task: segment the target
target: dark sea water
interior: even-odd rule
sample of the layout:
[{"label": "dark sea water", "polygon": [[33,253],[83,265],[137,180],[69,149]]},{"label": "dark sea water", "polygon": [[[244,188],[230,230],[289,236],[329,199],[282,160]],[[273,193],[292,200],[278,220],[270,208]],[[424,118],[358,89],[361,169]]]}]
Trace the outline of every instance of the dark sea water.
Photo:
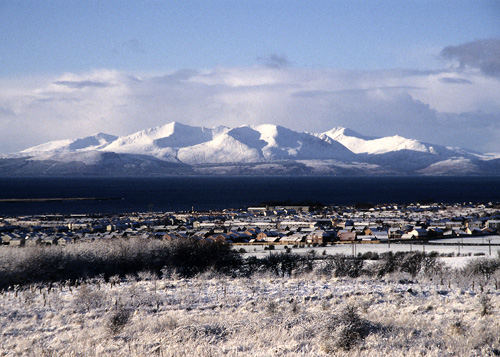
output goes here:
[{"label": "dark sea water", "polygon": [[500,201],[500,177],[169,177],[165,178],[0,178],[0,199],[55,198],[98,198],[103,200],[43,202],[0,202],[0,215],[14,215],[52,213],[116,213],[160,211],[199,210],[246,207],[270,201],[277,201],[293,203],[308,201],[339,205],[359,203],[389,203],[438,202],[451,203]]}]

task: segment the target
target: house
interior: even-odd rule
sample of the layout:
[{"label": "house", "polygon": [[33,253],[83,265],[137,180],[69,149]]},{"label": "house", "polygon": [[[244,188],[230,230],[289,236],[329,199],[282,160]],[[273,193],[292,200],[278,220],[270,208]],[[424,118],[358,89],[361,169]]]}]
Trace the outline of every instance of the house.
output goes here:
[{"label": "house", "polygon": [[0,237],[2,241],[2,244],[7,245],[9,245],[11,240],[16,238],[20,238],[18,237],[20,236],[14,233],[6,233],[8,234],[4,234]]},{"label": "house", "polygon": [[286,242],[291,244],[295,244],[303,242],[305,242],[306,234],[304,234],[299,232],[297,233],[293,233],[293,234],[281,237],[280,242]]},{"label": "house", "polygon": [[342,230],[338,232],[338,237],[339,241],[355,241],[357,238],[357,233],[354,231],[346,230]]},{"label": "house", "polygon": [[275,231],[265,231],[257,234],[256,240],[258,241],[275,242],[279,242],[282,235]]},{"label": "house", "polygon": [[306,242],[310,244],[321,244],[325,241],[324,236],[326,235],[325,231],[321,230],[317,230],[308,234],[306,238]]},{"label": "house", "polygon": [[389,237],[389,233],[388,230],[371,229],[371,234],[367,236],[376,240],[378,240],[387,241]]},{"label": "house", "polygon": [[388,238],[395,239],[401,239],[402,235],[403,235],[403,231],[401,229],[397,228],[389,228],[388,233]]},{"label": "house", "polygon": [[428,237],[428,232],[426,229],[422,228],[414,228],[414,229],[408,232],[408,234],[410,234],[416,238],[424,238]]},{"label": "house", "polygon": [[462,221],[453,221],[447,220],[444,222],[447,229],[449,229],[458,230],[462,228]]},{"label": "house", "polygon": [[248,242],[251,238],[252,240],[252,235],[245,232],[237,231],[231,231],[227,233],[231,238],[233,241],[234,242]]},{"label": "house", "polygon": [[413,239],[416,237],[413,234],[409,233],[404,233],[401,235],[401,239]]},{"label": "house", "polygon": [[485,223],[485,227],[488,228],[495,230],[500,230],[500,220],[487,220]]},{"label": "house", "polygon": [[482,234],[482,230],[480,228],[476,228],[466,227],[465,232],[466,234],[471,235],[480,235]]},{"label": "house", "polygon": [[441,237],[444,235],[444,231],[441,229],[437,227],[431,227],[427,230],[429,238],[430,237]]},{"label": "house", "polygon": [[459,235],[455,230],[449,229],[451,230],[445,230],[443,233],[443,237],[449,238],[452,237],[458,237]]},{"label": "house", "polygon": [[61,245],[64,246],[69,244],[73,244],[74,242],[74,238],[67,236],[62,236],[64,237],[60,237],[57,241],[57,245]]},{"label": "house", "polygon": [[466,222],[466,227],[471,229],[472,230],[477,229],[481,229],[483,226],[483,222],[480,220],[470,220]]},{"label": "house", "polygon": [[25,240],[25,245],[28,246],[32,246],[41,245],[42,243],[42,238],[39,236],[31,236]]},{"label": "house", "polygon": [[491,235],[496,233],[496,231],[494,229],[490,228],[484,228],[483,230],[482,228],[482,233],[480,234],[485,235]]},{"label": "house", "polygon": [[49,235],[51,236],[44,236],[40,239],[42,239],[41,244],[46,245],[57,245],[58,243],[58,237],[54,235]]},{"label": "house", "polygon": [[215,234],[208,237],[208,239],[209,239],[216,242],[220,242],[233,243],[232,237],[230,235],[223,233],[218,233],[220,234]]},{"label": "house", "polygon": [[10,246],[24,246],[25,244],[25,237],[15,237],[17,238],[12,238],[9,243]]},{"label": "house", "polygon": [[307,243],[317,244],[321,244],[329,242],[334,240],[336,234],[332,231],[319,230],[315,230],[307,235],[306,240]]}]

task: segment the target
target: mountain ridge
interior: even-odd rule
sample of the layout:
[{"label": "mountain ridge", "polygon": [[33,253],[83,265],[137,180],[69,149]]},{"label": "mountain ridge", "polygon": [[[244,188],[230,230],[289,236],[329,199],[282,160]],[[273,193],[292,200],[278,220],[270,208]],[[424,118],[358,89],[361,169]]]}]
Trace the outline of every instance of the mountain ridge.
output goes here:
[{"label": "mountain ridge", "polygon": [[117,136],[99,132],[85,138],[57,140],[34,146],[10,155],[3,155],[0,159],[0,176],[58,174],[58,167],[64,167],[60,174],[74,174],[85,172],[99,175],[99,167],[104,175],[112,175],[111,166],[115,168],[117,175],[233,174],[278,175],[445,175],[500,175],[500,154],[483,154],[459,148],[441,146],[396,135],[384,137],[366,136],[347,128],[339,127],[320,133],[298,132],[279,125],[265,124],[256,126],[244,125],[233,128],[218,126],[211,128],[192,126],[176,122],[172,122],[157,127],[141,130],[125,136]]}]

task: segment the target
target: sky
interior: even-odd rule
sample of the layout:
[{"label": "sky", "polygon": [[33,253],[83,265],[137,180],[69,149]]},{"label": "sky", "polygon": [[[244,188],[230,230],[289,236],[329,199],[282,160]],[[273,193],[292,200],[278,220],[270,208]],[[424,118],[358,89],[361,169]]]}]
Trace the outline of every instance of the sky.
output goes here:
[{"label": "sky", "polygon": [[267,123],[282,125],[297,131],[324,132],[336,127],[346,127],[368,136],[399,135],[436,144],[461,147],[486,152],[500,152],[500,1],[471,0],[467,1],[304,0],[124,1],[0,0],[0,153],[14,152],[52,140],[84,137],[99,132],[122,135],[176,121],[189,125],[218,126],[257,125]]}]

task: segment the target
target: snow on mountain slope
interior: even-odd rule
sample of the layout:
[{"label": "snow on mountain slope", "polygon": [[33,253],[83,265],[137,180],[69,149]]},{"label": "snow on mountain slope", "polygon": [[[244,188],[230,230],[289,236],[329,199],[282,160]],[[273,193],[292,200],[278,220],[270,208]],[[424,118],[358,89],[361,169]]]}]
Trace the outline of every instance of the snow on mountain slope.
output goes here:
[{"label": "snow on mountain slope", "polygon": [[261,135],[261,139],[268,144],[262,148],[263,154],[266,160],[306,159],[333,159],[348,160],[353,158],[352,152],[347,149],[343,145],[324,137],[320,138],[308,133],[299,133],[283,127],[275,125],[265,124],[255,128]]},{"label": "snow on mountain slope", "polygon": [[75,140],[68,139],[62,140],[52,141],[45,143],[32,147],[26,149],[21,151],[20,154],[31,154],[47,152],[55,152],[68,151],[70,144]]},{"label": "snow on mountain slope", "polygon": [[29,148],[19,152],[22,154],[32,154],[43,153],[52,154],[68,152],[87,151],[92,151],[101,149],[117,139],[118,137],[102,133],[99,133],[85,138],[70,140],[72,139],[53,141]]},{"label": "snow on mountain slope", "polygon": [[103,153],[99,151],[89,150],[90,151],[70,152],[51,152],[41,153],[34,157],[28,160],[41,161],[54,161],[63,163],[76,162],[80,162],[88,165],[92,165],[97,163],[101,161]]},{"label": "snow on mountain slope", "polygon": [[416,140],[405,138],[397,135],[388,137],[378,138],[373,138],[362,136],[353,131],[343,128],[335,128],[319,135],[320,138],[326,136],[340,143],[356,154],[366,153],[367,154],[382,154],[393,151],[408,150],[435,154],[436,152],[435,148],[430,145],[426,145]]},{"label": "snow on mountain slope", "polygon": [[180,148],[178,152],[178,159],[184,163],[193,164],[222,163],[227,163],[240,162],[244,163],[261,161],[263,158],[262,152],[258,147],[262,145],[250,127],[241,127],[230,130],[223,134],[217,136],[214,140],[204,143],[189,147]]},{"label": "snow on mountain slope", "polygon": [[174,122],[121,137],[100,133],[82,139],[53,141],[24,150],[18,153],[0,157],[5,167],[11,167],[22,173],[33,174],[38,169],[50,174],[60,171],[65,174],[74,170],[78,172],[99,172],[105,167],[128,175],[144,173],[150,171],[155,174],[171,174],[175,172],[200,172],[218,166],[222,172],[276,174],[325,174],[342,175],[365,174],[418,174],[431,175],[454,174],[500,174],[500,161],[498,154],[480,154],[458,148],[448,148],[398,136],[378,138],[365,136],[345,128],[335,128],[327,132],[316,134],[294,131],[281,126],[266,124],[253,127],[248,125],[232,128],[221,126],[213,128],[196,127]]},{"label": "snow on mountain slope", "polygon": [[194,146],[211,140],[216,136],[225,131],[226,127],[218,127],[211,129],[200,127],[193,127],[175,122],[173,122],[166,125],[140,131],[127,136],[121,137],[103,149],[106,151],[121,153],[143,154],[153,156],[168,161],[177,161],[177,152],[179,148]]},{"label": "snow on mountain slope", "polygon": [[469,159],[463,158],[452,158],[450,159],[441,161],[433,164],[429,166],[424,169],[418,171],[418,173],[426,175],[457,175],[472,174],[480,172],[480,168],[476,165]]},{"label": "snow on mountain slope", "polygon": [[211,141],[194,146],[179,149],[178,159],[183,162],[193,164],[248,162],[306,159],[337,159],[344,160],[353,158],[353,154],[342,145],[327,138],[322,139],[307,133],[299,133],[280,126],[267,124],[255,127],[243,126],[229,130]]}]

